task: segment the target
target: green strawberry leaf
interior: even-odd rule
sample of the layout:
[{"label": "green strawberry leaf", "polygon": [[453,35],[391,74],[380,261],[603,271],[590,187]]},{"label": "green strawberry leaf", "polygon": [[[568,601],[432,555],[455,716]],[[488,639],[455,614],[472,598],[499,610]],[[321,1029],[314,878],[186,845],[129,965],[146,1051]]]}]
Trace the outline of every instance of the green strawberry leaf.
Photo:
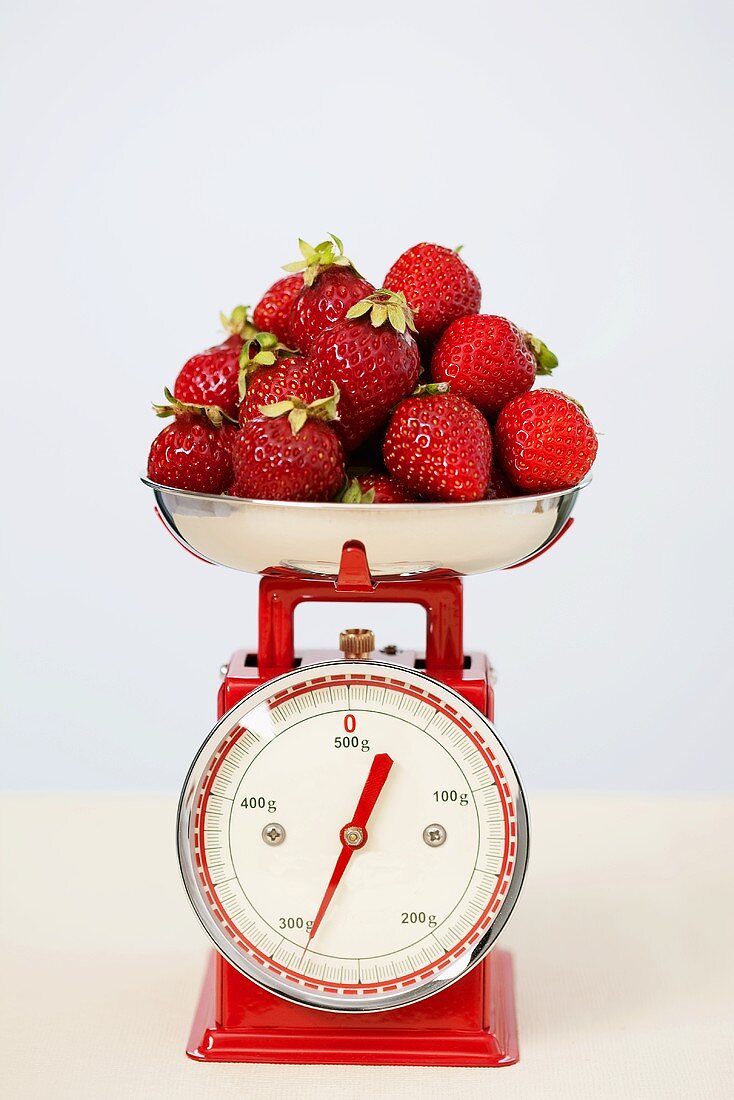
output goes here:
[{"label": "green strawberry leaf", "polygon": [[319,273],[324,269],[333,265],[348,267],[356,271],[352,263],[344,254],[342,241],[335,234],[330,234],[330,238],[321,242],[314,247],[299,238],[299,248],[303,259],[283,266],[284,270],[291,273],[304,271],[304,284],[308,287],[313,285]]},{"label": "green strawberry leaf", "polygon": [[293,436],[296,436],[301,429],[305,424],[308,418],[308,412],[306,408],[294,408],[290,413],[288,417]]},{"label": "green strawberry leaf", "polygon": [[533,354],[536,360],[536,374],[543,376],[550,375],[558,365],[558,358],[547,346],[543,341],[528,332],[523,332],[525,340]]},{"label": "green strawberry leaf", "polygon": [[287,414],[294,437],[298,433],[309,418],[328,422],[338,419],[337,406],[340,397],[340,393],[336,383],[332,381],[333,393],[327,397],[320,398],[307,405],[301,399],[294,395],[280,402],[265,406],[259,406],[260,415],[270,418],[276,418]]},{"label": "green strawberry leaf", "polygon": [[393,303],[387,305],[387,311],[388,317],[393,328],[400,333],[404,333],[406,329],[406,319],[404,311]]},{"label": "green strawberry leaf", "polygon": [[372,302],[368,299],[363,299],[354,305],[347,311],[346,318],[349,319],[354,319],[364,315],[372,310],[373,306]]},{"label": "green strawberry leaf", "polygon": [[370,504],[374,502],[375,492],[372,488],[366,491],[362,491],[358,481],[355,477],[348,483],[347,487],[342,493],[338,500],[342,503],[349,504]]},{"label": "green strawberry leaf", "polygon": [[188,415],[201,416],[207,419],[214,427],[219,428],[226,422],[237,425],[237,421],[224,412],[219,406],[184,402],[174,397],[169,388],[165,387],[164,394],[167,404],[163,405],[153,404],[153,410],[158,417],[165,418],[172,416]]},{"label": "green strawberry leaf", "polygon": [[319,250],[321,246],[314,248],[302,239],[299,238],[298,243],[300,252],[308,264],[311,264],[319,261]]}]

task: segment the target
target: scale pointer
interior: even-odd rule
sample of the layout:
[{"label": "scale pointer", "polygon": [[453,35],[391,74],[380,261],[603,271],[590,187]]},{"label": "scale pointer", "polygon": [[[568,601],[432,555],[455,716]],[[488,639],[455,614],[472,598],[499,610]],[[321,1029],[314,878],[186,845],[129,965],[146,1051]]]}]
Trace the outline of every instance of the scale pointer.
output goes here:
[{"label": "scale pointer", "polygon": [[375,755],[352,819],[340,832],[340,839],[342,848],[318,910],[308,935],[308,939],[304,954],[317,931],[354,852],[365,845],[367,838],[367,823],[386,781],[393,764],[392,758],[386,752]]}]

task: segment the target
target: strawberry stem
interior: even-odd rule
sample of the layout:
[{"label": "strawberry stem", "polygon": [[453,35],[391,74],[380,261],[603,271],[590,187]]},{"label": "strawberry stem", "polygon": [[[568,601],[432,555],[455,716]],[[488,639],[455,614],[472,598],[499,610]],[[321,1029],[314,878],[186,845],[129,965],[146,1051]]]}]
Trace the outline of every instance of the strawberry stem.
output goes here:
[{"label": "strawberry stem", "polygon": [[[281,359],[296,356],[296,352],[280,342],[274,333],[266,332],[258,332],[244,344],[239,359],[238,387],[240,400],[245,397],[250,376],[260,367],[273,366]],[[251,354],[256,345],[257,349]]]},{"label": "strawberry stem", "polygon": [[536,374],[543,376],[550,375],[558,365],[558,358],[547,346],[544,342],[529,332],[523,331],[523,335],[528,346],[536,359]]},{"label": "strawberry stem", "polygon": [[412,397],[436,396],[437,395],[448,394],[450,391],[450,384],[445,382],[439,383],[428,383],[418,385],[410,395]]},{"label": "strawberry stem", "polygon": [[259,407],[260,414],[269,418],[277,418],[283,416],[287,416],[293,434],[295,437],[309,419],[313,419],[328,422],[338,419],[337,405],[340,398],[340,393],[336,383],[332,381],[333,391],[330,396],[318,399],[308,404],[295,395],[276,403]]},{"label": "strawberry stem", "polygon": [[329,234],[330,238],[313,247],[303,240],[299,239],[299,248],[303,259],[282,266],[284,271],[295,273],[303,271],[305,287],[311,287],[318,276],[325,268],[332,266],[339,266],[348,267],[355,271],[354,265],[344,254],[343,242],[335,234]]},{"label": "strawberry stem", "polygon": [[231,335],[240,335],[244,341],[250,339],[258,333],[250,318],[249,313],[250,306],[242,305],[236,307],[228,317],[223,311],[219,315],[223,328]]},{"label": "strawberry stem", "polygon": [[348,484],[339,497],[337,498],[339,502],[347,504],[370,504],[374,502],[375,496],[375,491],[373,487],[363,492],[358,481],[355,477]]},{"label": "strawberry stem", "polygon": [[226,422],[237,425],[237,421],[228,415],[218,405],[208,405],[184,402],[174,397],[170,390],[166,387],[163,392],[167,403],[160,405],[153,403],[152,407],[157,417],[166,418],[172,416],[178,417],[187,415],[204,417],[215,427],[219,428]]},{"label": "strawberry stem", "polygon": [[368,315],[371,323],[375,327],[379,329],[387,320],[395,331],[402,334],[408,329],[415,333],[414,313],[408,305],[405,296],[402,291],[397,293],[381,288],[358,302],[349,309],[346,315],[346,319],[355,320]]}]

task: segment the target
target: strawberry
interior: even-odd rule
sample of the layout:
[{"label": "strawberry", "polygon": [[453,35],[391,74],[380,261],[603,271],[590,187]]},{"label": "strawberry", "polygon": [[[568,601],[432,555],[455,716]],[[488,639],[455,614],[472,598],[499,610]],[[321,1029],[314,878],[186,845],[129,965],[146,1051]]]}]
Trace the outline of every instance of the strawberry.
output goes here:
[{"label": "strawberry", "polygon": [[493,453],[486,499],[490,500],[510,498],[517,495],[517,490],[512,484],[496,461],[496,454]]},{"label": "strawberry", "polygon": [[192,357],[186,362],[176,378],[173,391],[176,399],[181,403],[209,406],[219,406],[228,417],[236,419],[239,400],[238,385],[240,355],[244,340],[248,340],[255,335],[246,306],[238,306],[229,317],[220,313],[221,321],[230,334],[224,342]]},{"label": "strawberry", "polygon": [[288,346],[290,339],[290,331],[289,318],[294,301],[304,286],[303,277],[299,274],[292,274],[279,279],[269,288],[253,311],[253,321],[260,332],[273,332],[282,343]]},{"label": "strawberry", "polygon": [[577,485],[588,472],[596,457],[598,442],[592,425],[581,406],[560,391],[540,388],[516,397],[501,410],[495,426],[495,441],[497,454],[504,470],[514,484],[527,492],[543,493],[565,489]]},{"label": "strawberry", "polygon": [[404,252],[392,266],[384,280],[384,288],[404,294],[408,304],[414,310],[417,332],[422,341],[434,341],[452,321],[465,315],[478,313],[481,302],[481,289],[478,279],[458,254],[459,250],[452,250],[436,244],[420,243]]},{"label": "strawberry", "polygon": [[390,473],[416,495],[433,501],[462,502],[483,500],[487,492],[492,452],[492,442],[489,428],[482,414],[464,398],[447,392],[435,392],[435,387],[426,387],[397,405],[386,434],[383,453],[386,466]]},{"label": "strawberry", "polygon": [[494,415],[512,398],[531,389],[537,374],[548,375],[559,362],[542,341],[518,328],[504,317],[481,315],[460,317],[451,323],[440,338],[433,353],[431,371],[436,382],[450,382],[451,391],[469,399],[489,415]]},{"label": "strawberry", "polygon": [[332,396],[307,404],[295,398],[262,408],[260,417],[247,423],[238,435],[233,451],[235,478],[230,491],[232,495],[255,499],[325,502],[334,499],[345,481],[343,449],[333,429],[328,422],[336,418],[336,405],[339,399],[339,391],[335,386]]},{"label": "strawberry", "polygon": [[260,416],[260,407],[274,404],[295,396],[307,403],[313,400],[313,390],[310,373],[304,358],[293,353],[278,341],[275,333],[260,333],[245,345],[240,356],[239,390],[241,397],[239,409],[239,419],[241,425]]},{"label": "strawberry", "polygon": [[364,474],[352,479],[340,498],[342,503],[374,503],[383,504],[415,502],[416,498],[402,485],[393,478],[383,474]]},{"label": "strawberry", "polygon": [[284,270],[294,272],[303,270],[303,287],[293,303],[288,323],[288,334],[291,345],[306,354],[315,339],[328,327],[343,319],[351,306],[374,291],[374,287],[360,276],[343,253],[343,244],[338,238],[331,234],[333,240],[322,242],[314,248],[303,241],[298,240],[303,260],[285,265]]},{"label": "strawberry", "polygon": [[322,333],[315,339],[308,357],[309,368],[313,371],[315,391],[322,395],[332,382],[338,386],[341,394],[337,431],[347,451],[353,450],[385,421],[392,406],[414,389],[420,373],[420,360],[417,346],[409,330],[413,328],[412,314],[401,295],[379,290],[353,305],[344,319]]},{"label": "strawberry", "polygon": [[177,376],[173,391],[176,399],[183,403],[220,407],[226,415],[233,418],[237,416],[239,362],[241,347],[225,342],[194,356],[187,361]]},{"label": "strawberry", "polygon": [[238,433],[221,408],[180,402],[166,389],[165,394],[168,404],[153,406],[159,417],[175,416],[174,421],[163,429],[154,440],[149,453],[147,472],[149,478],[159,484],[181,489],[214,494],[226,492],[231,485],[233,473],[231,453],[234,439]]}]

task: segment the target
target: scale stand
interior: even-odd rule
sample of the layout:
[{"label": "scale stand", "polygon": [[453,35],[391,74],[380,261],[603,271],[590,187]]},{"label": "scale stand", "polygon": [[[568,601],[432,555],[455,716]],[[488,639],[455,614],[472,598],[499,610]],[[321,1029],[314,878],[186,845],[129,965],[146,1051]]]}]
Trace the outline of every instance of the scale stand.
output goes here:
[{"label": "scale stand", "polygon": [[[373,1064],[452,1066],[504,1066],[519,1060],[512,962],[508,952],[494,949],[484,961],[450,987],[426,1000],[399,1009],[355,1015],[329,1013],[285,1001],[255,984],[214,951],[208,966],[186,1053],[195,1060],[270,1063]],[[362,543],[346,542],[336,582],[276,569],[260,580],[258,657],[240,651],[232,657],[218,695],[218,718],[261,684],[295,667],[293,620],[295,608],[303,602],[395,602],[420,604],[427,613],[426,656],[416,658],[416,665],[462,695],[492,721],[495,704],[488,658],[474,654],[465,658],[463,647],[463,593],[461,579],[438,573],[409,579],[373,582]]]}]

